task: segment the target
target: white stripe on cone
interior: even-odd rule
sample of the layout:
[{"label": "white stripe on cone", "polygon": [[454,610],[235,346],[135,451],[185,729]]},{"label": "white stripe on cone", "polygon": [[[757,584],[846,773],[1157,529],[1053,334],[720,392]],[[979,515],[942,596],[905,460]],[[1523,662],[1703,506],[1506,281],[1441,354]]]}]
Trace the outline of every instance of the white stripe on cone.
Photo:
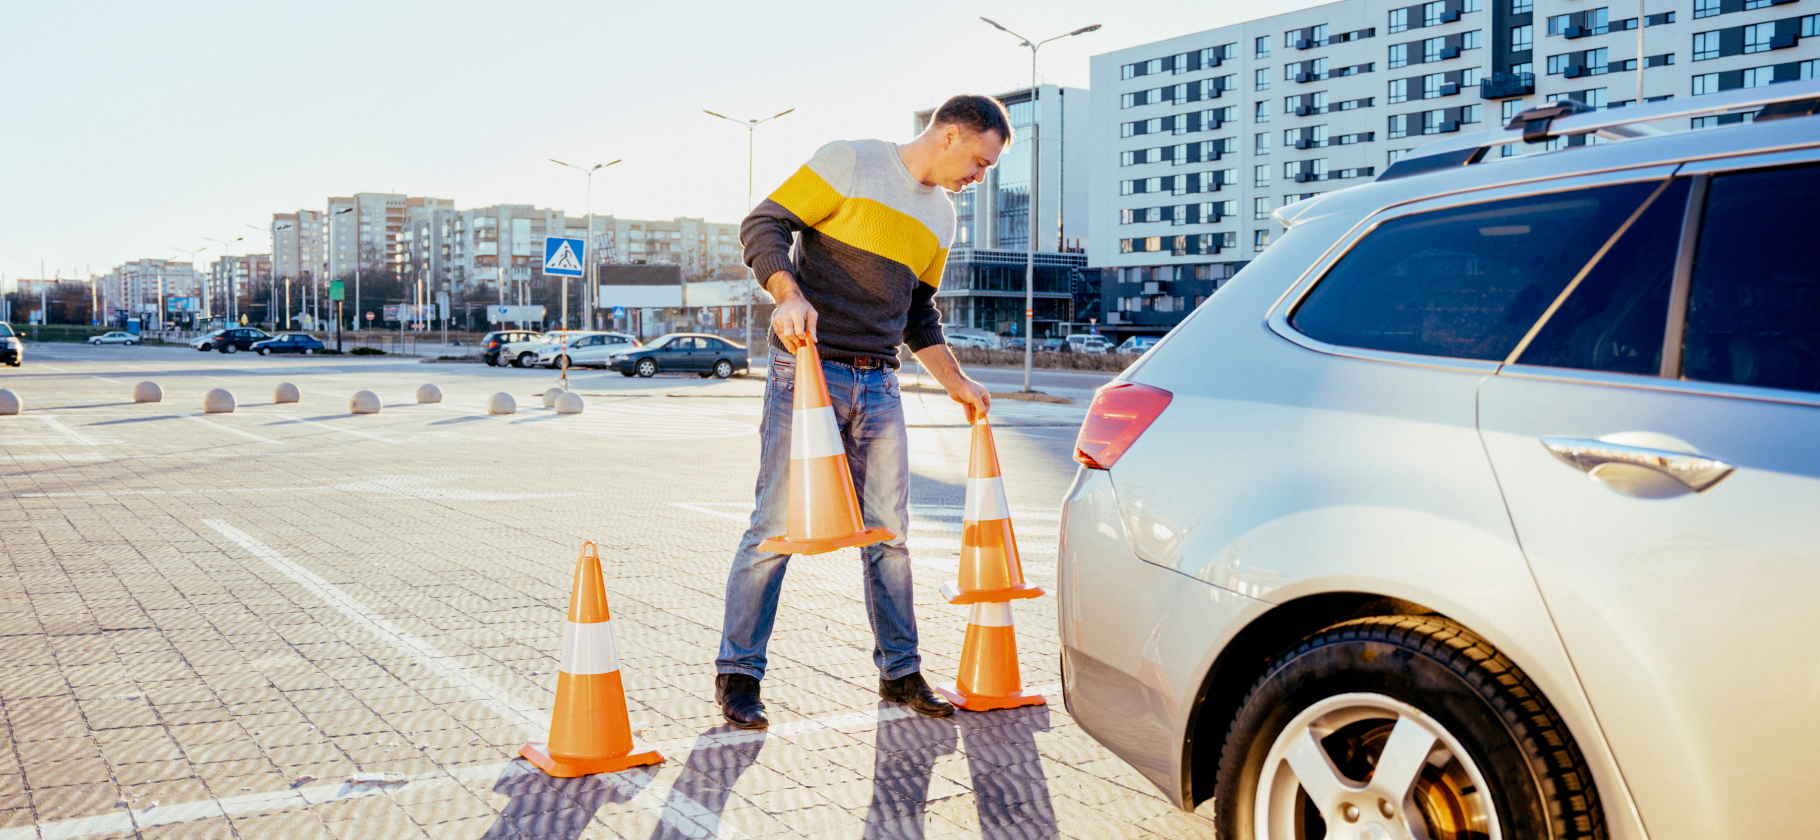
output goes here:
[{"label": "white stripe on cone", "polygon": [[968,478],[963,518],[967,521],[982,522],[1009,518],[1009,508],[1003,486],[1002,475],[986,478]]},{"label": "white stripe on cone", "polygon": [[586,623],[566,622],[561,671],[573,675],[587,675],[613,673],[620,668],[610,621]]},{"label": "white stripe on cone", "polygon": [[969,620],[969,625],[984,627],[1009,627],[1013,626],[1011,606],[1007,601],[1002,603],[976,603],[971,605]]},{"label": "white stripe on cone", "polygon": [[798,460],[838,455],[845,453],[834,411],[830,405],[817,408],[793,410],[793,429],[790,458]]}]

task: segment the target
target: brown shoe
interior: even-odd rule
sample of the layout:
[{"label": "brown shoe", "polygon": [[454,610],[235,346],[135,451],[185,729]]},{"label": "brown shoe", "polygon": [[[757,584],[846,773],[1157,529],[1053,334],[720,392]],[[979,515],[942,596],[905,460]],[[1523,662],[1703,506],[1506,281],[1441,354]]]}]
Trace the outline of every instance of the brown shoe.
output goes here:
[{"label": "brown shoe", "polygon": [[768,720],[760,695],[760,681],[746,674],[718,674],[716,678],[716,698],[727,721],[737,727],[745,729],[764,729],[768,727]]}]

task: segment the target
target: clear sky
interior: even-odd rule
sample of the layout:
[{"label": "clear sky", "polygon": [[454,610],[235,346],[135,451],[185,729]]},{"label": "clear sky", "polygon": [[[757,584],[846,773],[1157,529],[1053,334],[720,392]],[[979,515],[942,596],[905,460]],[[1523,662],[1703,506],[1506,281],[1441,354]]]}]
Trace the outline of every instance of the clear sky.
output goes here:
[{"label": "clear sky", "polygon": [[163,257],[245,235],[233,253],[268,252],[270,214],[323,207],[326,196],[368,191],[451,198],[460,208],[515,202],[584,212],[584,180],[546,159],[587,165],[624,159],[594,177],[594,211],[633,218],[692,216],[736,222],[746,210],[746,130],[700,113],[704,108],[743,119],[797,110],[758,129],[755,184],[761,197],[829,139],[907,139],[913,113],[957,92],[1001,93],[1028,84],[1028,52],[978,19],[982,14],[1038,40],[1098,22],[1104,29],[1044,46],[1038,76],[1049,83],[1087,87],[1089,56],[1316,4],[1307,0],[1089,2],[1074,0],[890,3],[836,2],[419,2],[403,0],[179,3],[0,1],[0,267],[7,288],[20,276],[98,274],[127,259]]}]

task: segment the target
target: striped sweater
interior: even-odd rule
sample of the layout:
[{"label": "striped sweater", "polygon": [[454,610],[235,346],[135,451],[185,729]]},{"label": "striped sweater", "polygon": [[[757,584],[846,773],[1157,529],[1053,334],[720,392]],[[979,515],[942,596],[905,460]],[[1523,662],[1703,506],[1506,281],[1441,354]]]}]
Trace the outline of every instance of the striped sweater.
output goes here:
[{"label": "striped sweater", "polygon": [[[893,144],[878,140],[836,141],[825,146],[745,218],[740,231],[745,260],[762,284],[776,271],[791,271],[808,302],[816,308],[819,348],[822,358],[845,362],[868,355],[896,366],[897,346],[907,343],[913,352],[945,341],[935,301],[955,227],[955,209],[944,188],[924,185],[910,175]],[[771,346],[782,352],[784,347],[773,331],[769,336]]]}]

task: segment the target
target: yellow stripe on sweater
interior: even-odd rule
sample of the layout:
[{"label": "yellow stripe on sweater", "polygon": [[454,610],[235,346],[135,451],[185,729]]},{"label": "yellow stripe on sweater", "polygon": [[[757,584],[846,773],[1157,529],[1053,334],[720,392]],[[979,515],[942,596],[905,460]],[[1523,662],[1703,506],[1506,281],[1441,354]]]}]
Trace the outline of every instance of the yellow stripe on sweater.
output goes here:
[{"label": "yellow stripe on sweater", "polygon": [[846,199],[809,166],[804,165],[770,195],[770,199],[796,215],[804,224],[812,227],[833,213]]},{"label": "yellow stripe on sweater", "polygon": [[949,249],[940,248],[928,266],[919,276],[920,281],[939,290],[944,271]]}]

